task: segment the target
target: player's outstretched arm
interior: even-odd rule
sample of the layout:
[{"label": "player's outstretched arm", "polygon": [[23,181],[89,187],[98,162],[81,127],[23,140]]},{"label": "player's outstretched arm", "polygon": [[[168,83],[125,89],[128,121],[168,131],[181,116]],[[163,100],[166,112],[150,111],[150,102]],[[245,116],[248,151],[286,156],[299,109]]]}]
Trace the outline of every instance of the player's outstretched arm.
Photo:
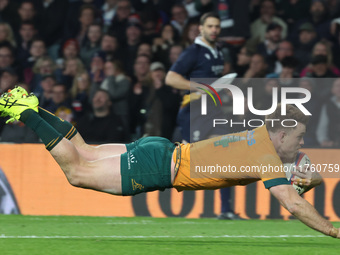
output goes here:
[{"label": "player's outstretched arm", "polygon": [[170,86],[176,89],[185,90],[190,90],[190,81],[186,79],[180,74],[177,73],[173,71],[169,71],[166,76],[165,83]]},{"label": "player's outstretched arm", "polygon": [[273,196],[278,199],[281,205],[285,208],[293,215],[306,225],[322,233],[336,238],[340,238],[339,229],[335,228],[329,221],[325,219],[317,212],[315,208],[304,199],[298,195],[294,188],[290,185],[279,185],[270,188],[270,191]]}]

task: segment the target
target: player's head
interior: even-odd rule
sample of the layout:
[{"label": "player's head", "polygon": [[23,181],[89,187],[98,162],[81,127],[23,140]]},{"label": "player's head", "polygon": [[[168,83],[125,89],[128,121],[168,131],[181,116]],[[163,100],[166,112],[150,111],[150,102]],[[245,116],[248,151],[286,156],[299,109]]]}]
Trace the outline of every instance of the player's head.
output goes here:
[{"label": "player's head", "polygon": [[309,117],[304,114],[301,110],[296,107],[289,105],[286,106],[286,115],[281,115],[281,104],[278,104],[277,109],[271,114],[266,116],[266,126],[274,146],[283,163],[288,163],[293,162],[299,150],[304,143],[303,137],[306,132],[306,126],[308,122]]},{"label": "player's head", "polygon": [[217,13],[209,12],[209,13],[205,13],[202,17],[201,16],[199,29],[202,36],[204,40],[205,40],[210,44],[214,45],[219,35],[221,30],[220,23],[220,19]]}]

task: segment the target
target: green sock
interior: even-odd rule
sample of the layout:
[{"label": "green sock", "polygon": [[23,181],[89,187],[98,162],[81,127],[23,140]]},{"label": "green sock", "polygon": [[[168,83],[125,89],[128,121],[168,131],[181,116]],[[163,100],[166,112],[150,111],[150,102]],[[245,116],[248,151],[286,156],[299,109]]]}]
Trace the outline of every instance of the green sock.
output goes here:
[{"label": "green sock", "polygon": [[40,107],[39,108],[39,115],[47,122],[56,130],[63,135],[66,139],[71,140],[77,133],[77,131],[75,127],[70,123],[60,118],[46,110]]},{"label": "green sock", "polygon": [[20,121],[21,121],[35,132],[43,142],[45,145],[46,149],[50,151],[51,150],[63,139],[63,136],[58,132],[48,123],[43,119],[40,117],[38,113],[31,109],[28,109],[21,113]]}]

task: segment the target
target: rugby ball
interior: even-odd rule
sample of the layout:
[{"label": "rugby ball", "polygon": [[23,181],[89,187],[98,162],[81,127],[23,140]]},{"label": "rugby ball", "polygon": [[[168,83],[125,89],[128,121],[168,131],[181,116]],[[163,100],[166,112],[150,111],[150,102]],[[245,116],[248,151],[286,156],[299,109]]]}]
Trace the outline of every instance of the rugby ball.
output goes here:
[{"label": "rugby ball", "polygon": [[284,164],[285,173],[288,181],[290,181],[290,182],[298,193],[299,195],[303,194],[306,190],[306,186],[297,185],[293,183],[292,179],[295,175],[291,172],[293,172],[300,167],[303,169],[304,165],[310,165],[311,162],[309,157],[304,153],[302,152],[298,152],[295,162],[293,163]]}]

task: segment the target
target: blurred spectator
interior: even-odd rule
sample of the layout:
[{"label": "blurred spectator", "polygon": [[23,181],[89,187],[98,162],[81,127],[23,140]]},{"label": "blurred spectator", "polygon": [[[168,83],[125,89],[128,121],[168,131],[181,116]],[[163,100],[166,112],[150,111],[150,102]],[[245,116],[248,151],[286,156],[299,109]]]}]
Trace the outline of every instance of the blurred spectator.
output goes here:
[{"label": "blurred spectator", "polygon": [[248,69],[251,61],[251,59],[254,53],[249,49],[245,46],[243,47],[242,47],[237,55],[237,59],[234,67],[233,67],[235,72],[238,74],[238,77],[243,77],[245,73]]},{"label": "blurred spectator", "polygon": [[126,30],[128,26],[129,21],[128,19],[130,15],[132,12],[131,2],[128,0],[118,0],[116,10],[116,14],[113,19],[112,22],[111,26],[109,30],[116,34],[120,45],[124,45],[122,44],[125,43],[126,39]]},{"label": "blurred spectator", "polygon": [[23,0],[25,1],[22,1],[19,8],[18,9],[18,19],[16,19],[14,24],[12,24],[14,31],[17,31],[22,23],[25,22],[31,22],[36,25],[37,23],[37,13],[35,9],[35,7],[32,1],[28,0]]},{"label": "blurred spectator", "polygon": [[15,24],[15,23],[18,18],[18,12],[17,14],[18,5],[17,1],[4,0],[0,0],[0,22],[7,22],[11,24]]},{"label": "blurred spectator", "polygon": [[18,10],[19,15],[20,17],[20,21],[22,22],[29,21],[34,22],[35,20],[36,12],[35,7],[32,1],[28,0],[23,0],[25,1],[22,1],[20,6]]},{"label": "blurred spectator", "polygon": [[16,42],[14,36],[13,31],[11,27],[8,23],[2,22],[0,22],[0,43],[7,42],[9,42],[10,43],[12,47],[16,47]]},{"label": "blurred spectator", "polygon": [[89,102],[89,98],[91,86],[91,82],[89,74],[85,71],[81,72],[78,72],[73,81],[72,87],[70,91],[72,100],[72,105],[74,114],[74,118],[76,122],[77,121],[90,109]]},{"label": "blurred spectator", "polygon": [[283,39],[286,38],[287,32],[287,26],[285,22],[280,18],[276,16],[275,17],[276,11],[275,4],[273,1],[269,0],[264,0],[261,2],[260,11],[260,17],[252,23],[250,28],[251,30],[251,36],[254,40],[263,41],[265,38],[266,30],[268,25],[273,22],[279,24],[282,28],[282,33],[281,35]]},{"label": "blurred spectator", "polygon": [[294,56],[294,48],[291,42],[287,41],[282,41],[281,43],[280,41],[278,48],[275,53],[276,59],[275,63],[271,58],[271,61],[268,60],[269,68],[270,71],[273,72],[278,73],[278,74],[282,72],[282,66],[281,61],[285,58]]},{"label": "blurred spectator", "polygon": [[64,22],[66,17],[66,11],[68,7],[68,0],[44,0],[42,1],[35,1],[37,7],[38,17],[39,31],[39,35],[43,38],[47,48],[48,48],[49,55],[52,59],[57,60],[58,54],[59,44],[63,35]]},{"label": "blurred spectator", "polygon": [[146,55],[140,55],[136,57],[134,65],[134,74],[133,79],[138,82],[140,82],[144,80],[147,76],[150,70],[150,60],[148,56]]},{"label": "blurred spectator", "polygon": [[152,51],[154,56],[154,59],[158,61],[163,61],[168,58],[166,57],[168,56],[170,47],[176,42],[176,33],[174,27],[169,24],[163,26],[161,30],[160,37],[154,39],[152,47]]},{"label": "blurred spectator", "polygon": [[150,60],[146,55],[137,56],[134,65],[134,74],[131,92],[129,96],[129,106],[130,126],[131,134],[136,135],[136,138],[141,136],[143,133],[143,128],[145,121],[146,105],[147,99],[150,93],[150,87],[146,86],[146,82],[145,81],[150,71]]},{"label": "blurred spectator", "polygon": [[90,72],[90,77],[93,85],[97,83],[99,84],[103,81],[104,77],[104,64],[106,60],[106,56],[104,52],[100,51],[99,51],[95,53],[94,54],[91,61]]},{"label": "blurred spectator", "polygon": [[14,50],[12,46],[8,43],[1,43],[0,46],[0,69],[8,68],[9,67],[13,67],[15,59],[14,56]]},{"label": "blurred spectator", "polygon": [[151,45],[147,43],[141,43],[138,48],[137,52],[137,56],[142,55],[146,55],[151,61],[153,58],[153,54]]},{"label": "blurred spectator", "polygon": [[329,16],[331,19],[336,18],[340,16],[340,2],[337,0],[325,0],[327,7],[327,9]]},{"label": "blurred spectator", "polygon": [[297,78],[298,76],[295,72],[296,69],[298,65],[298,60],[293,57],[289,56],[284,58],[281,61],[282,69],[280,73],[272,73],[267,75],[268,78],[278,78],[278,81],[281,87],[296,87],[295,80],[294,78]]},{"label": "blurred spectator", "polygon": [[70,39],[63,43],[61,51],[62,56],[56,60],[56,61],[58,68],[64,68],[65,62],[65,61],[70,59],[77,58],[79,54],[80,49],[79,48],[78,42],[74,39]]},{"label": "blurred spectator", "polygon": [[165,85],[165,68],[163,64],[159,62],[153,62],[150,67],[150,94],[147,100],[146,113],[145,112],[146,120],[144,127],[144,133],[150,136],[161,136],[171,140],[176,124],[177,113],[178,113],[180,103],[182,99],[179,93],[179,91],[170,87]]},{"label": "blurred spectator", "polygon": [[335,75],[329,67],[328,62],[327,56],[323,55],[315,55],[311,60],[311,67],[307,73],[306,74],[307,77],[318,78],[333,78],[338,76],[336,75]]},{"label": "blurred spectator", "polygon": [[125,76],[124,72],[122,68],[122,64],[118,61],[107,61],[104,66],[104,70],[105,78],[101,84],[94,84],[91,90],[91,95],[100,88],[109,92],[110,98],[112,102],[112,112],[116,115],[120,117],[124,125],[125,130],[126,134],[126,137],[129,137],[129,94],[131,87],[131,82],[129,78]]},{"label": "blurred spectator", "polygon": [[322,108],[318,127],[317,128],[317,139],[322,147],[336,147],[340,146],[340,79],[336,79],[332,86],[332,95],[331,99],[322,106]]},{"label": "blurred spectator", "polygon": [[15,85],[18,81],[18,76],[14,69],[10,67],[6,67],[8,68],[1,69],[1,71],[0,76],[1,74],[0,81],[0,95],[4,92],[10,89],[14,88]]},{"label": "blurred spectator", "polygon": [[299,28],[299,39],[295,46],[295,51],[294,55],[298,60],[299,58],[299,71],[309,63],[311,58],[311,53],[314,46],[317,40],[317,35],[315,31],[314,26],[310,23],[303,23]]},{"label": "blurred spectator", "polygon": [[169,54],[167,60],[166,59],[167,65],[167,70],[175,63],[180,55],[183,51],[184,50],[182,45],[178,44],[173,44],[175,45],[172,45],[169,51]]},{"label": "blurred spectator", "polygon": [[182,44],[184,48],[186,48],[193,44],[195,40],[195,38],[199,36],[200,33],[199,28],[199,22],[189,22],[184,28],[183,32],[181,36],[181,44]]},{"label": "blurred spectator", "polygon": [[71,102],[69,97],[68,96],[67,89],[65,85],[61,84],[55,84],[52,89],[52,95],[51,99],[45,107],[45,109],[51,112],[52,113],[56,113],[59,107],[63,106],[64,107],[71,109]]},{"label": "blurred spectator", "polygon": [[143,41],[152,44],[154,39],[160,36],[159,32],[163,24],[162,22],[163,22],[160,16],[158,11],[154,9],[149,9],[151,10],[144,10],[144,11],[140,13],[140,18],[143,32],[142,35]]},{"label": "blurred spectator", "polygon": [[139,44],[141,43],[142,28],[141,27],[138,23],[129,23],[128,27],[126,30],[127,41],[125,47],[122,49],[124,57],[124,61],[125,69],[127,73],[130,77],[133,75],[133,64],[135,61]]},{"label": "blurred spectator", "polygon": [[92,107],[93,111],[87,114],[80,119],[77,124],[77,129],[87,143],[95,143],[122,142],[126,142],[124,135],[123,125],[119,117],[111,113],[111,104],[110,97],[107,91],[99,89],[95,94],[92,100]]},{"label": "blurred spectator", "polygon": [[75,124],[74,122],[74,118],[72,108],[71,108],[67,106],[62,106],[58,107],[54,114],[58,117],[69,122],[73,124]]},{"label": "blurred spectator", "polygon": [[[88,30],[89,26],[94,23],[96,15],[96,10],[94,6],[90,4],[85,4],[80,7],[79,13],[76,8],[68,13],[68,20],[70,20],[71,21],[65,23],[65,28],[64,37],[66,40],[70,38],[74,38],[78,41],[78,45],[82,45],[84,39]],[[73,20],[74,14],[75,16],[77,12],[79,19],[77,20]]]},{"label": "blurred spectator", "polygon": [[307,18],[309,14],[310,0],[289,0],[287,1],[280,1],[278,4],[278,15],[285,20],[289,28],[289,30],[293,27],[298,20],[302,19]]},{"label": "blurred spectator", "polygon": [[297,21],[294,29],[292,32],[294,37],[296,38],[298,34],[298,30],[301,25],[307,22],[313,24],[318,35],[320,39],[330,39],[330,20],[325,2],[326,1],[320,0],[312,0],[311,3],[309,11],[309,16],[308,18],[304,18]]},{"label": "blurred spectator", "polygon": [[27,21],[20,24],[19,35],[17,41],[18,43],[16,51],[16,58],[19,63],[22,63],[28,59],[30,55],[29,51],[31,46],[32,39],[33,39],[37,32],[36,28],[32,22]]},{"label": "blurred spectator", "polygon": [[[219,38],[220,41],[232,44],[242,44],[246,38],[250,38],[250,19],[249,15],[244,15],[244,6],[249,6],[249,0],[239,0],[235,1],[223,0],[195,0],[196,9],[202,13],[212,11],[218,14],[221,20],[221,32]],[[200,9],[200,4],[202,6]]]},{"label": "blurred spectator", "polygon": [[[321,41],[317,43],[316,43],[313,49],[311,58],[315,57],[317,55],[323,55],[327,57],[327,63],[328,67],[334,75],[332,75],[331,77],[337,76],[340,76],[340,71],[333,63],[333,58],[331,48],[329,44],[330,43],[325,41]],[[307,76],[307,73],[311,73],[312,72],[311,67],[312,69],[312,65],[310,64],[301,71],[300,76],[301,77]]]},{"label": "blurred spectator", "polygon": [[40,38],[38,37],[33,39],[29,50],[30,56],[23,62],[24,72],[25,81],[28,85],[30,83],[33,76],[32,69],[32,68],[35,64],[36,61],[41,57],[45,56],[46,54],[46,49],[45,42]]},{"label": "blurred spectator", "polygon": [[101,41],[101,48],[100,46],[101,51],[105,52],[107,59],[114,60],[118,60],[122,61],[123,57],[124,58],[120,49],[121,49],[116,35],[111,32],[107,32],[109,33],[104,34]]},{"label": "blurred spectator", "polygon": [[86,68],[89,69],[91,60],[94,53],[100,50],[100,43],[102,34],[101,29],[101,25],[97,24],[91,24],[88,29],[87,35],[87,39],[80,49],[80,56]]},{"label": "blurred spectator", "polygon": [[39,96],[38,94],[39,104],[42,108],[44,108],[49,104],[52,99],[53,91],[53,87],[54,87],[56,83],[56,79],[54,75],[50,74],[46,74],[42,76],[40,84],[41,84],[42,91]]},{"label": "blurred spectator", "polygon": [[188,23],[189,19],[188,13],[183,4],[176,4],[172,7],[171,12],[171,23],[175,29],[176,29],[179,35],[182,35],[183,30],[187,23]]},{"label": "blurred spectator", "polygon": [[65,64],[63,69],[58,68],[56,71],[57,79],[57,81],[63,84],[69,89],[71,88],[74,79],[77,74],[82,72],[85,70],[85,66],[79,58],[71,58],[66,60]]},{"label": "blurred spectator", "polygon": [[251,58],[248,70],[245,72],[244,77],[242,80],[243,85],[244,84],[247,84],[250,79],[253,78],[264,78],[267,72],[267,67],[268,67],[263,56],[260,54],[254,54]]},{"label": "blurred spectator", "polygon": [[103,31],[104,33],[107,32],[116,13],[116,10],[117,0],[105,0],[105,2],[102,7],[102,13],[103,27]]},{"label": "blurred spectator", "polygon": [[278,49],[279,44],[282,39],[281,35],[282,29],[282,28],[279,24],[275,23],[271,23],[267,26],[265,40],[258,45],[257,48],[257,52],[264,56],[267,60],[268,59],[274,58],[276,50]]},{"label": "blurred spectator", "polygon": [[39,58],[36,62],[32,69],[33,73],[33,77],[29,85],[30,85],[30,90],[38,95],[43,92],[41,85],[41,81],[43,76],[46,75],[53,75],[55,71],[56,67],[53,61],[50,57],[46,56],[42,56],[44,57]]}]

